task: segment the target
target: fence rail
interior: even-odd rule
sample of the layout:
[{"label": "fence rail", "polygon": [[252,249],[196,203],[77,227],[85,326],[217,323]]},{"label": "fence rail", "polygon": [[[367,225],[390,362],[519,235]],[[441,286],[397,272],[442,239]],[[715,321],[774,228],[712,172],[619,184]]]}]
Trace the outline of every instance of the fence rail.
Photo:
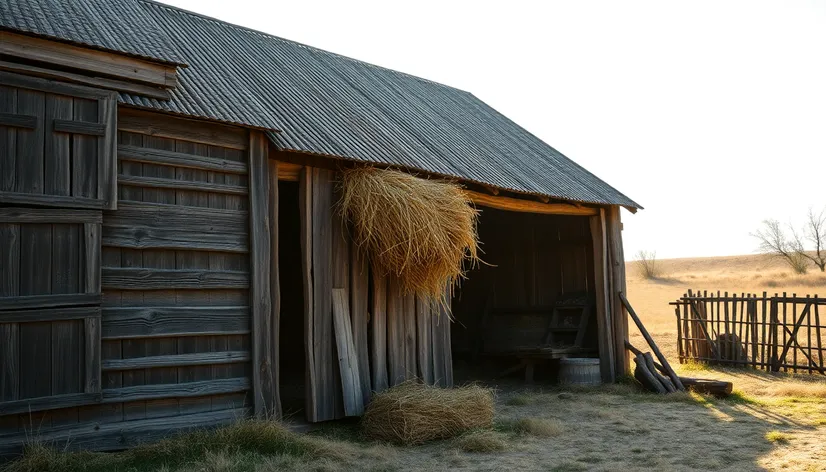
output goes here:
[{"label": "fence rail", "polygon": [[679,362],[694,361],[727,365],[749,366],[772,371],[788,371],[826,374],[824,359],[826,328],[820,321],[820,307],[826,307],[826,297],[779,294],[769,297],[765,291],[761,296],[754,294],[739,294],[696,292],[690,291],[672,304],[676,309]]}]

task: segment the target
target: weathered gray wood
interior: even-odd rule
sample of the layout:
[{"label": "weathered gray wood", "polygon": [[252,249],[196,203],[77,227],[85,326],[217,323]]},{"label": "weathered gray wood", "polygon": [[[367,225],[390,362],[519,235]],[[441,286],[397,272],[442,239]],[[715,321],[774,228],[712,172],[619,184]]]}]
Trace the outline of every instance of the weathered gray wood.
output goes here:
[{"label": "weathered gray wood", "polygon": [[144,226],[154,228],[176,228],[180,230],[195,232],[221,232],[236,233],[240,230],[247,227],[249,216],[246,211],[190,207],[183,207],[175,205],[153,203],[129,202],[119,201],[117,211],[105,213],[106,226]]},{"label": "weathered gray wood", "polygon": [[[35,398],[5,402],[0,402],[0,416],[25,413],[74,407],[91,404],[100,401],[100,394],[79,392],[75,393],[61,394]],[[0,438],[0,443],[2,443],[2,438]]]},{"label": "weathered gray wood", "polygon": [[73,115],[73,101],[71,97],[60,95],[46,94],[46,121],[47,129],[45,133],[45,183],[44,194],[71,196],[71,146],[70,136],[62,133],[55,133],[58,119],[66,119],[71,120]]},{"label": "weathered gray wood", "polygon": [[16,224],[0,224],[0,248],[4,248],[0,253],[0,309],[3,309],[5,304],[12,300],[19,300],[18,296],[20,289],[20,252],[21,248],[20,229],[20,225]]},{"label": "weathered gray wood", "polygon": [[611,303],[615,345],[615,372],[619,375],[630,372],[630,359],[625,348],[625,343],[628,339],[629,325],[628,316],[619,298],[618,293],[627,293],[624,255],[622,237],[621,211],[619,206],[611,206],[606,215],[608,227],[608,242],[610,258],[610,272],[612,292],[611,297]]},{"label": "weathered gray wood", "polygon": [[608,270],[608,253],[606,233],[605,213],[604,209],[600,209],[599,215],[589,217],[593,247],[593,251],[596,303],[596,317],[598,329],[598,343],[600,359],[600,370],[603,383],[614,383],[616,376],[614,357],[615,346],[611,316],[610,296],[607,276]]},{"label": "weathered gray wood", "polygon": [[269,172],[268,178],[269,188],[268,211],[269,215],[270,231],[269,263],[270,267],[270,293],[272,301],[270,317],[272,325],[270,346],[272,363],[272,371],[274,388],[273,415],[276,419],[281,419],[283,414],[280,396],[280,366],[281,358],[279,352],[280,328],[280,283],[279,252],[279,192],[278,179],[279,167],[277,161],[268,158]]},{"label": "weathered gray wood", "polygon": [[341,396],[341,388],[336,379],[336,365],[333,350],[334,341],[333,336],[332,303],[333,273],[333,236],[331,230],[333,219],[333,172],[325,169],[312,168],[313,177],[312,182],[313,189],[312,208],[312,266],[313,288],[313,337],[317,402],[318,412],[317,421],[336,419],[338,416],[336,399]]},{"label": "weathered gray wood", "polygon": [[425,383],[431,385],[434,383],[433,367],[433,341],[431,335],[431,322],[432,316],[430,303],[417,296],[416,301],[416,326],[417,332],[416,337],[418,364],[418,377]]},{"label": "weathered gray wood", "polygon": [[47,209],[6,207],[0,209],[0,223],[102,223],[102,216],[100,211],[79,210],[65,209]]},{"label": "weathered gray wood", "polygon": [[73,197],[23,193],[5,192],[0,191],[0,203],[5,203],[15,205],[25,204],[26,205],[35,205],[54,206],[64,208],[97,209],[102,209],[105,203],[96,199],[81,197]]},{"label": "weathered gray wood", "polygon": [[[56,320],[51,323],[51,395],[82,392],[83,345],[82,322],[75,320]],[[81,262],[81,225],[71,224],[53,224],[52,229],[52,249],[51,292],[56,294],[65,293],[81,293],[84,281],[80,272]],[[95,307],[94,315],[99,317],[99,308]]]},{"label": "weathered gray wood", "polygon": [[0,126],[4,126],[29,129],[35,129],[38,122],[37,116],[8,113],[0,113]]},{"label": "weathered gray wood", "polygon": [[4,298],[0,296],[0,311],[4,312],[7,310],[22,310],[36,308],[42,309],[56,307],[89,306],[101,304],[101,296],[98,292],[97,294],[65,294],[47,295],[27,296]]},{"label": "weathered gray wood", "polygon": [[106,126],[103,138],[98,140],[98,172],[99,176],[98,185],[98,198],[104,201],[106,209],[113,210],[117,209],[118,198],[117,193],[117,175],[118,171],[117,158],[117,95],[111,91],[108,97],[98,100],[98,113],[101,121]]},{"label": "weathered gray wood", "polygon": [[[4,156],[0,161],[0,192],[5,191],[16,191],[17,142],[17,129],[10,127],[0,128],[0,152]],[[17,114],[17,88],[0,85],[0,112],[11,114]],[[36,119],[32,126],[36,126]]]},{"label": "weathered gray wood", "polygon": [[441,334],[441,342],[443,355],[442,359],[444,375],[444,386],[449,388],[454,386],[454,381],[452,355],[451,322],[449,309],[450,295],[449,290],[445,297],[445,304],[439,306],[440,313],[438,317],[439,331]]},{"label": "weathered gray wood", "polygon": [[102,403],[111,403],[168,398],[190,398],[233,393],[246,391],[251,389],[251,382],[249,378],[227,378],[202,381],[136,386],[107,389],[102,390]]},{"label": "weathered gray wood", "polygon": [[162,100],[168,100],[171,95],[167,90],[130,82],[100,77],[94,77],[53,69],[44,68],[23,64],[5,61],[0,61],[0,71],[18,73],[48,79],[60,80],[93,87],[120,91]]},{"label": "weathered gray wood", "polygon": [[182,189],[205,192],[239,195],[248,195],[248,189],[246,186],[238,185],[231,185],[216,183],[175,179],[169,179],[145,177],[126,175],[117,175],[118,183],[122,185],[129,185],[141,187],[159,188]]},{"label": "weathered gray wood", "polygon": [[431,329],[432,359],[433,384],[442,387],[446,387],[445,357],[444,334],[443,336],[444,324],[448,321],[441,314],[438,306],[432,314],[433,318],[430,325]]},{"label": "weathered gray wood", "polygon": [[403,296],[403,312],[402,317],[404,334],[403,336],[404,363],[405,381],[417,378],[417,347],[416,330],[416,303],[414,294],[410,293]]},{"label": "weathered gray wood", "polygon": [[359,372],[358,358],[352,336],[352,329],[348,304],[348,294],[346,289],[338,288],[332,288],[333,319],[335,332],[335,339],[338,355],[338,364],[340,369],[344,412],[346,416],[360,416],[364,411],[364,403],[361,391],[361,384]]},{"label": "weathered gray wood", "polygon": [[638,354],[634,360],[636,367],[634,374],[635,378],[646,388],[657,393],[662,394],[668,393],[666,389],[657,379],[654,374],[650,371],[644,356],[643,354]]},{"label": "weathered gray wood", "polygon": [[143,369],[166,367],[175,367],[205,365],[236,363],[248,362],[251,358],[250,351],[226,351],[222,352],[207,352],[186,354],[151,356],[123,359],[108,359],[102,361],[102,371],[124,370]]},{"label": "weathered gray wood", "polygon": [[350,280],[350,311],[354,345],[356,350],[358,362],[363,404],[365,405],[369,402],[371,395],[371,386],[370,373],[368,321],[370,316],[368,308],[369,286],[367,261],[362,252],[355,245],[351,243]]},{"label": "weathered gray wood", "polygon": [[84,265],[85,270],[84,287],[84,291],[88,294],[101,294],[101,225],[98,223],[87,223],[83,225],[85,256]]},{"label": "weathered gray wood", "polygon": [[388,380],[391,387],[403,382],[406,378],[404,322],[404,300],[399,282],[395,278],[389,277],[387,280],[387,309],[386,313],[387,333],[387,360],[389,377]]},{"label": "weathered gray wood", "polygon": [[83,319],[92,316],[100,316],[100,307],[94,306],[87,306],[83,307],[64,307],[44,309],[12,311],[1,311],[2,321],[12,323],[33,323],[49,321],[62,321]]},{"label": "weathered gray wood", "polygon": [[373,283],[371,323],[371,349],[372,387],[375,392],[382,392],[388,388],[387,364],[388,360],[387,349],[387,280],[377,271],[373,269],[372,274]]},{"label": "weathered gray wood", "polygon": [[84,359],[84,373],[83,388],[86,393],[96,393],[100,392],[102,386],[101,377],[101,365],[102,361],[101,344],[101,321],[100,317],[88,317],[84,319],[85,352]]},{"label": "weathered gray wood", "polygon": [[219,232],[191,231],[176,227],[168,227],[164,228],[139,226],[114,226],[108,224],[104,225],[103,245],[108,246],[141,249],[177,249],[245,253],[249,252],[249,234],[242,232],[231,233]]},{"label": "weathered gray wood", "polygon": [[104,136],[106,127],[105,124],[93,122],[89,122],[70,120],[55,119],[53,123],[53,128],[54,132],[78,134],[93,136]]},{"label": "weathered gray wood", "polygon": [[194,429],[212,428],[236,422],[249,414],[248,408],[236,408],[171,417],[163,417],[112,423],[93,422],[49,428],[32,425],[31,429],[0,436],[0,455],[19,454],[23,445],[29,443],[35,432],[41,444],[52,445],[73,450],[120,450],[141,444],[158,440],[176,433]]},{"label": "weathered gray wood", "polygon": [[240,162],[224,159],[219,159],[180,152],[168,151],[124,145],[119,145],[117,150],[119,160],[147,163],[209,171],[216,171],[233,174],[247,174],[249,168],[247,164]]},{"label": "weathered gray wood", "polygon": [[[42,372],[41,375],[21,375],[19,385],[19,398],[23,399],[51,395],[51,370],[52,366],[51,349],[51,323],[45,322],[33,322],[19,325],[20,347],[20,372]],[[52,238],[52,226],[47,224],[30,224],[21,226],[20,277],[20,296],[51,294],[51,284],[52,262],[51,256]],[[36,316],[31,314],[17,315],[18,312],[6,312],[3,320],[13,321],[20,316]]]},{"label": "weathered gray wood", "polygon": [[107,289],[134,290],[200,289],[242,289],[249,288],[250,282],[250,273],[239,271],[180,270],[164,269],[121,268],[105,267],[102,271],[102,286]]},{"label": "weathered gray wood", "polygon": [[17,110],[21,114],[34,116],[38,119],[34,129],[17,129],[17,162],[16,191],[21,193],[34,194],[42,194],[44,189],[44,149],[45,123],[44,119],[45,113],[45,94],[37,91],[20,89],[17,94]]},{"label": "weathered gray wood", "polygon": [[249,143],[249,139],[245,129],[237,127],[206,122],[202,120],[195,120],[176,117],[165,114],[135,109],[121,106],[118,111],[118,130],[127,131],[152,136],[165,137],[241,150],[247,150]]},{"label": "weathered gray wood", "polygon": [[313,174],[312,169],[304,167],[301,172],[299,180],[299,201],[301,252],[304,310],[304,318],[306,378],[305,407],[307,420],[313,422],[319,421],[318,382],[316,375],[317,370],[315,357],[314,332],[314,306],[313,297],[314,291],[312,274],[313,266]]},{"label": "weathered gray wood", "polygon": [[[100,138],[92,133],[84,134],[74,133],[72,137],[72,196],[79,197],[101,199],[98,189],[100,181],[103,176],[99,175],[100,161],[106,157],[100,154],[99,142]],[[106,126],[98,124],[99,102],[94,100],[79,99],[75,98],[73,109],[74,120],[92,122],[100,129],[99,136],[103,136]],[[55,122],[56,127],[60,124]]]},{"label": "weathered gray wood", "polygon": [[15,323],[7,323],[0,324],[0,403],[17,399],[20,373],[19,340],[19,326]]},{"label": "weathered gray wood", "polygon": [[163,307],[107,307],[102,310],[103,329],[102,336],[107,340],[152,337],[245,334],[250,333],[250,308],[245,306],[208,306],[202,307],[167,306]]},{"label": "weathered gray wood", "polygon": [[273,325],[270,271],[271,242],[270,227],[269,191],[268,146],[266,138],[261,132],[250,132],[250,211],[251,269],[251,305],[253,340],[253,381],[254,409],[256,416],[263,417],[275,413],[276,398],[278,387],[275,382],[273,351],[273,343],[277,342],[276,333]]}]

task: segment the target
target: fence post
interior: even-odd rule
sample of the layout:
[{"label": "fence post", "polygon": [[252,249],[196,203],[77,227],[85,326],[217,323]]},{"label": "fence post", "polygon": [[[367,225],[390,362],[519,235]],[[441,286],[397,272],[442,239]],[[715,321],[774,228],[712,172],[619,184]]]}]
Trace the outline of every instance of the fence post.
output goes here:
[{"label": "fence post", "polygon": [[770,344],[771,360],[771,372],[778,372],[779,370],[778,348],[777,344],[779,337],[777,332],[778,324],[778,302],[777,297],[772,297],[770,303],[770,336],[771,340]]}]

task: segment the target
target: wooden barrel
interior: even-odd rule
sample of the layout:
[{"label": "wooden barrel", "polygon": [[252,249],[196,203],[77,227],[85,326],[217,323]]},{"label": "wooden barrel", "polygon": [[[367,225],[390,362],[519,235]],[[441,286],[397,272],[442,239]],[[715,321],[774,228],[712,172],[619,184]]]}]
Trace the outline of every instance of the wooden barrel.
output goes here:
[{"label": "wooden barrel", "polygon": [[559,382],[566,385],[585,386],[597,386],[601,384],[600,365],[599,359],[595,358],[560,358]]}]

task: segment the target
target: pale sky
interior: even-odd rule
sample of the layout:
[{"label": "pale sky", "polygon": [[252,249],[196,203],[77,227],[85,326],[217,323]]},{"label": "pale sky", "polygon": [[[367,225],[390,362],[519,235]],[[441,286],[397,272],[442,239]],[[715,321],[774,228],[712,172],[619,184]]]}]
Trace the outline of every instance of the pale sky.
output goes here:
[{"label": "pale sky", "polygon": [[625,252],[629,260],[639,249],[655,250],[659,258],[749,254],[758,246],[749,235],[767,217],[786,221],[803,217],[809,206],[824,207],[826,198],[826,1],[541,1],[419,1],[413,2],[359,1],[164,0],[172,5],[469,91],[645,207],[635,215],[623,211]]}]

